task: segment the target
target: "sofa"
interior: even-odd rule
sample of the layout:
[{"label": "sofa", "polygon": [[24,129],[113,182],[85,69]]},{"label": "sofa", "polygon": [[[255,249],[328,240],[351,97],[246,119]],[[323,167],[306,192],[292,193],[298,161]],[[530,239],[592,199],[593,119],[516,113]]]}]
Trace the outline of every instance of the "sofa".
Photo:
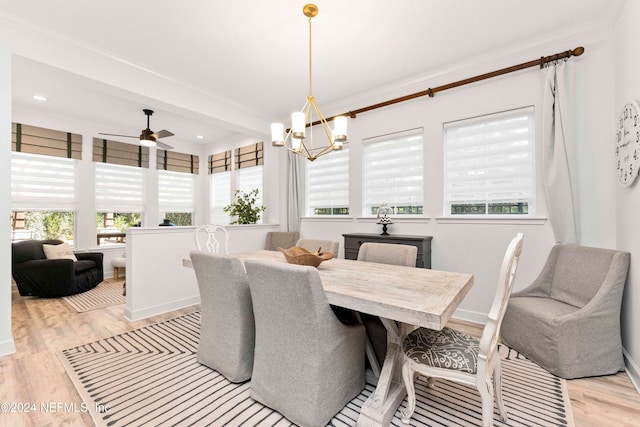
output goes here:
[{"label": "sofa", "polygon": [[65,243],[59,240],[28,240],[12,243],[12,275],[21,296],[60,297],[72,295],[87,291],[93,288],[103,281],[103,253],[97,252],[74,252],[63,258],[46,258],[44,245],[60,245]]}]

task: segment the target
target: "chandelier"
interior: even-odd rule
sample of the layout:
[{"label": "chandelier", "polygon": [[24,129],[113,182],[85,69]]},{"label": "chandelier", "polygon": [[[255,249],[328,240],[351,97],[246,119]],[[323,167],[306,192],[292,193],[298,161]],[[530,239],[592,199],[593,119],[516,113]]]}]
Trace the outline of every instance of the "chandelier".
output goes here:
[{"label": "chandelier", "polygon": [[[318,157],[336,150],[341,150],[343,143],[347,143],[347,118],[343,116],[333,117],[334,127],[333,131],[329,126],[328,121],[321,113],[312,93],[312,40],[311,21],[318,13],[318,7],[314,4],[306,4],[303,8],[304,15],[308,17],[309,27],[309,93],[305,103],[300,111],[292,113],[291,118],[292,126],[287,131],[285,136],[284,126],[281,122],[271,124],[272,145],[278,147],[284,147],[291,152],[305,156],[308,160],[313,161]],[[313,134],[313,127],[315,124],[320,124],[329,142],[324,145],[314,147]],[[314,116],[318,118],[314,123]],[[308,132],[305,130],[309,127]]]}]

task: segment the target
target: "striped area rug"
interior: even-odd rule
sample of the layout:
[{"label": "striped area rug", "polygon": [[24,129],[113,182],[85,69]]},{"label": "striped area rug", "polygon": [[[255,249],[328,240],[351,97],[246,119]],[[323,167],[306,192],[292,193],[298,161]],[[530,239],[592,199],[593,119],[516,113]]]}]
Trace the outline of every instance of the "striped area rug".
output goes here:
[{"label": "striped area rug", "polygon": [[[232,384],[215,371],[196,362],[200,312],[190,314],[64,351],[60,355],[60,359],[98,426],[293,426],[290,422],[280,414],[250,399],[250,383]],[[498,427],[513,426],[574,426],[564,380],[548,373],[516,352],[502,347],[503,394],[509,417],[508,424],[501,422],[496,410],[494,414],[494,425]],[[419,380],[416,389],[418,397],[417,409],[412,419],[413,426],[477,426],[482,424],[480,397],[474,388],[439,379],[434,389],[427,388],[425,382]],[[354,426],[363,403],[374,390],[374,386],[367,384],[364,390],[338,413],[329,425],[335,426]],[[401,426],[399,410],[392,421],[392,425]]]},{"label": "striped area rug", "polygon": [[127,301],[123,293],[123,281],[118,281],[108,280],[102,282],[92,289],[85,292],[69,296],[62,298],[78,312],[84,312],[97,309],[119,304],[123,304]]}]

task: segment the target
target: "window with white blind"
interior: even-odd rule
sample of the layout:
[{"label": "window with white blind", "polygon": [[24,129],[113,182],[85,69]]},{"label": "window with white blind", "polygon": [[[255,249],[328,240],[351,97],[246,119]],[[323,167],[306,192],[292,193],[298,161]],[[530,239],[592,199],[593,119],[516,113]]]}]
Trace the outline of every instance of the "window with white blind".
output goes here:
[{"label": "window with white blind", "polygon": [[422,129],[420,128],[363,140],[363,214],[367,216],[376,215],[379,207],[383,202],[394,209],[394,215],[423,215],[423,144]]},{"label": "window with white blind", "polygon": [[194,208],[194,192],[196,175],[191,173],[175,172],[167,170],[158,170],[158,209],[163,219],[167,219],[173,224],[182,226],[191,225]]},{"label": "window with white blind", "polygon": [[535,198],[534,187],[534,107],[529,107],[515,110],[444,124],[445,186],[445,216],[469,215],[533,215]]},{"label": "window with white blind", "polygon": [[77,201],[77,160],[47,155],[40,155],[17,152],[11,152],[11,219],[12,241],[35,239],[60,239],[74,246],[74,224]]},{"label": "window with white blind", "polygon": [[318,158],[312,162],[306,162],[306,197],[307,215],[313,216],[326,215],[349,215],[349,155],[348,146],[344,146],[342,150],[333,152],[324,156]]},{"label": "window with white blind", "polygon": [[98,241],[99,245],[124,243],[124,229],[133,226],[140,226],[144,210],[145,194],[145,168],[105,163],[95,163],[95,194],[96,200]]},{"label": "window with white blind", "polygon": [[258,189],[258,193],[256,199],[256,206],[263,206],[263,165],[257,166],[247,167],[237,170],[237,189],[245,195],[255,189]]},{"label": "window with white blind", "polygon": [[223,208],[231,203],[231,171],[212,173],[210,176],[211,199],[211,221],[215,224],[230,224],[230,218],[229,214],[223,211]]}]

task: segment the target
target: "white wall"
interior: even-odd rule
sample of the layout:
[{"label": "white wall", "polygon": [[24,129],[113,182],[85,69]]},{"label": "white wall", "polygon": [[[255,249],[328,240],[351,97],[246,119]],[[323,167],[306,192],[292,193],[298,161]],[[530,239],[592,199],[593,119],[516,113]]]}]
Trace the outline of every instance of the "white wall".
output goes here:
[{"label": "white wall", "polygon": [[[413,128],[424,128],[425,214],[428,218],[421,220],[403,220],[396,216],[388,231],[393,234],[432,235],[432,268],[474,273],[475,284],[455,315],[468,320],[484,322],[493,297],[500,263],[508,243],[519,230],[525,233],[524,248],[515,284],[516,289],[523,288],[537,276],[552,246],[555,242],[550,224],[545,220],[547,213],[539,159],[537,163],[537,220],[443,220],[443,123],[460,119],[532,105],[536,108],[536,158],[541,159],[541,72],[537,67],[436,94],[435,98],[423,98],[362,114],[349,122],[350,178],[350,210],[352,218],[338,220],[304,219],[300,233],[304,237],[318,237],[340,241],[342,257],[344,242],[341,233],[354,232],[381,233],[380,226],[370,219],[361,218],[362,139]],[[546,47],[537,55],[525,56],[522,61],[567,50],[581,45],[585,47],[585,55],[574,59],[577,99],[576,106],[577,162],[580,244],[615,248],[615,219],[612,168],[600,167],[614,162],[610,145],[602,142],[611,140],[610,127],[601,118],[611,116],[613,80],[611,34],[599,34],[589,38]],[[454,73],[448,74],[445,81],[435,82],[433,86],[478,74],[483,66],[469,67],[459,76]],[[518,59],[510,58],[508,65],[518,64]],[[489,71],[500,67],[494,65]]]},{"label": "white wall", "polygon": [[[126,262],[126,282],[127,294],[125,310],[125,317],[133,321],[196,304],[201,302],[196,279],[193,270],[182,265],[183,259],[188,258],[191,250],[195,250],[195,227],[144,227],[127,229]],[[248,226],[228,226],[229,252],[234,253],[264,249],[267,232],[277,230],[277,225],[252,225]]]},{"label": "white wall", "polygon": [[[10,218],[10,171],[11,136],[11,53],[0,44],[0,95],[0,142],[0,173],[2,177],[0,181],[0,218]],[[0,227],[0,253],[0,356],[15,352],[15,346],[12,334],[11,321],[11,264],[10,227]]]},{"label": "white wall", "polygon": [[[640,387],[640,330],[640,314],[637,308],[640,304],[640,231],[638,216],[640,209],[640,185],[637,181],[634,185],[624,188],[616,184],[615,196],[615,221],[617,225],[616,238],[618,249],[631,252],[631,264],[623,299],[622,330],[627,369],[638,390]],[[615,39],[615,113],[601,118],[611,137],[602,142],[613,153],[614,145],[615,121],[624,105],[632,99],[640,101],[640,57],[638,57],[638,40],[640,40],[640,27],[638,23],[640,16],[640,2],[627,1],[616,26]],[[603,163],[603,167],[612,175],[614,174],[614,162]]]}]

